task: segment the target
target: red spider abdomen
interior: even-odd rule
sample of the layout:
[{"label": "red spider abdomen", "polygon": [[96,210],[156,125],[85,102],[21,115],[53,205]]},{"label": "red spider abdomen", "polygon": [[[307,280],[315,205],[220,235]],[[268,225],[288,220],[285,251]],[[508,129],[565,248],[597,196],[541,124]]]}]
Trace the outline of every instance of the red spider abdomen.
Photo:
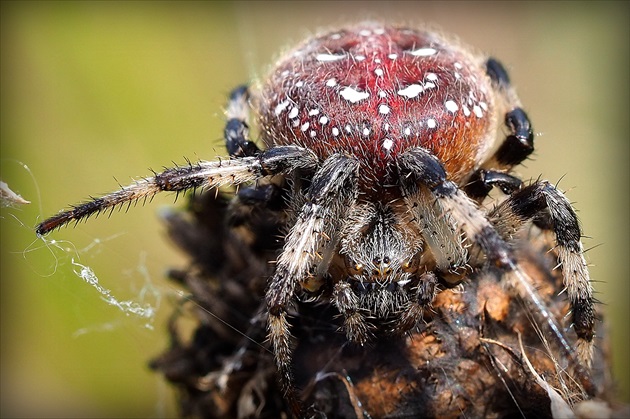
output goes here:
[{"label": "red spider abdomen", "polygon": [[410,147],[422,147],[431,151],[442,161],[450,179],[460,181],[478,166],[493,142],[496,122],[490,82],[481,60],[430,32],[364,24],[353,28],[318,36],[285,55],[274,69],[262,91],[262,99],[259,105],[261,133],[266,145],[295,144],[312,149],[322,160],[334,153],[344,153],[356,156],[361,164],[360,184],[363,191],[389,184],[395,157]]}]

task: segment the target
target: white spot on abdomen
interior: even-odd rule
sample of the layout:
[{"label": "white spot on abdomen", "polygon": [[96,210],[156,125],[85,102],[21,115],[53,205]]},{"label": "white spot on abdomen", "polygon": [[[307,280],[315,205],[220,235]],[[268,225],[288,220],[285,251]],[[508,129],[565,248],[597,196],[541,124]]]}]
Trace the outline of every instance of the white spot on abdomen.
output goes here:
[{"label": "white spot on abdomen", "polygon": [[316,60],[322,62],[331,62],[340,60],[345,58],[347,56],[344,54],[333,54],[321,53],[316,56]]},{"label": "white spot on abdomen", "polygon": [[346,87],[340,91],[340,95],[346,100],[352,103],[356,103],[362,100],[366,99],[370,96],[368,92],[362,92],[355,89],[351,87]]},{"label": "white spot on abdomen", "polygon": [[425,76],[426,79],[432,81],[436,81],[438,80],[438,76],[434,73],[427,73]]},{"label": "white spot on abdomen", "polygon": [[437,50],[433,48],[427,47],[425,48],[420,48],[415,50],[409,51],[410,54],[416,56],[429,56],[433,55],[437,53]]},{"label": "white spot on abdomen", "polygon": [[422,86],[418,84],[413,84],[411,85],[410,85],[405,88],[398,91],[398,95],[403,96],[408,98],[412,98],[416,97],[424,90],[423,86]]},{"label": "white spot on abdomen", "polygon": [[448,100],[445,102],[445,106],[446,108],[449,112],[454,113],[458,110],[458,105],[452,100]]},{"label": "white spot on abdomen", "polygon": [[283,101],[276,106],[274,112],[275,115],[278,116],[289,106],[290,102],[288,101]]}]

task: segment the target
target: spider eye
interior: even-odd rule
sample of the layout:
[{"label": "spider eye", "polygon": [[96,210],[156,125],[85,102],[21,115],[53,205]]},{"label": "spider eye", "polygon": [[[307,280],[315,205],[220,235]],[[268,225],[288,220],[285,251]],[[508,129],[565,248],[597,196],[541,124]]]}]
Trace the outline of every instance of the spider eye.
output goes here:
[{"label": "spider eye", "polygon": [[360,263],[356,262],[353,261],[350,257],[346,255],[345,258],[345,263],[346,267],[352,276],[353,275],[360,275],[363,273],[364,265]]},{"label": "spider eye", "polygon": [[407,261],[401,265],[402,270],[408,273],[414,273],[417,271],[420,264],[420,260],[421,256],[420,253],[417,253]]}]

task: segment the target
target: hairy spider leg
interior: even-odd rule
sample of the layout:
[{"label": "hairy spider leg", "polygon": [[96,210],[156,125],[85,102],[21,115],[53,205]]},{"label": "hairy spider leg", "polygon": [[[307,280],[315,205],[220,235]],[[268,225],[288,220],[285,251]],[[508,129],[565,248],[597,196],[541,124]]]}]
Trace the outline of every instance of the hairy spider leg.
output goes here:
[{"label": "hairy spider leg", "polygon": [[581,241],[581,231],[577,217],[569,201],[557,188],[546,181],[538,181],[515,193],[489,213],[490,221],[498,232],[508,241],[527,222],[545,214],[548,218],[541,227],[551,230],[555,232],[559,262],[561,266],[564,282],[572,309],[572,323],[578,337],[577,352],[580,362],[589,367],[592,363],[595,316],[593,292]]},{"label": "hairy spider leg", "polygon": [[[428,151],[420,148],[413,148],[400,155],[397,162],[400,174],[403,181],[402,186],[405,195],[413,196],[422,192],[420,185],[426,186],[438,203],[454,218],[469,240],[481,247],[489,263],[502,271],[505,276],[516,281],[517,287],[524,301],[533,301],[536,310],[540,313],[551,330],[561,349],[574,365],[582,385],[590,393],[594,389],[588,370],[591,361],[582,364],[582,355],[578,354],[577,360],[574,352],[557,324],[529,282],[527,277],[520,268],[509,246],[491,223],[478,208],[477,204],[452,182],[447,180],[445,171],[439,160]],[[579,273],[569,273],[574,283],[570,286],[578,288],[577,284],[585,281],[588,285],[588,276],[581,252],[579,228],[575,229],[574,218],[567,214],[566,198],[560,199],[557,190],[542,189],[540,193],[532,193],[530,188],[524,196],[518,195],[519,199],[507,200],[515,207],[518,201],[528,197],[533,198],[544,199],[549,210],[556,215],[550,216],[560,232],[560,253],[566,254],[560,258],[566,262],[568,270],[574,270]],[[580,321],[585,322],[592,309],[592,303],[586,303],[581,300],[571,300],[572,305],[575,301],[580,307],[572,306],[574,311],[579,311],[581,316]],[[579,298],[590,292],[590,286],[587,286],[588,291],[582,290],[575,294]],[[528,214],[533,213],[533,204],[528,209]],[[515,210],[517,215],[523,214],[524,210]],[[513,208],[509,203],[504,208]]]},{"label": "hairy spider leg", "polygon": [[211,162],[202,161],[198,163],[167,169],[151,177],[142,179],[115,192],[96,198],[59,213],[36,226],[36,234],[43,235],[55,229],[74,221],[78,222],[108,209],[142,199],[148,199],[160,192],[167,191],[179,192],[199,188],[209,189],[227,185],[236,185],[257,180],[267,176],[291,172],[296,169],[304,169],[313,170],[318,164],[317,156],[309,150],[298,146],[282,146],[267,150],[258,156]]},{"label": "hairy spider leg", "polygon": [[543,227],[555,231],[559,261],[562,267],[563,277],[572,309],[572,322],[578,338],[577,356],[581,364],[590,367],[592,362],[594,326],[595,320],[593,294],[586,262],[584,258],[580,227],[575,213],[566,197],[552,185],[545,181],[536,182],[520,191],[523,182],[517,177],[504,173],[527,158],[534,151],[533,132],[529,119],[520,106],[520,101],[511,85],[508,73],[500,62],[490,57],[486,62],[486,72],[493,82],[493,87],[503,95],[510,110],[505,117],[505,124],[511,132],[493,156],[483,166],[493,169],[480,169],[472,175],[465,189],[468,196],[480,202],[495,185],[506,194],[511,196],[490,213],[490,221],[495,227],[504,239],[508,240],[524,223],[537,217],[546,209],[549,213],[549,224]]},{"label": "hairy spider leg", "polygon": [[412,222],[421,228],[423,237],[435,260],[437,270],[444,273],[458,273],[459,269],[465,267],[467,260],[467,252],[463,244],[463,240],[452,215],[448,213],[441,203],[433,198],[429,193],[414,193],[410,194],[403,187],[401,191],[412,218]]},{"label": "hairy spider leg", "polygon": [[295,414],[299,415],[300,407],[295,392],[291,367],[292,350],[290,341],[291,337],[287,317],[287,309],[300,285],[316,268],[321,263],[327,263],[320,258],[337,245],[340,220],[344,219],[349,207],[355,202],[357,194],[356,177],[359,164],[356,159],[340,154],[332,154],[315,174],[306,194],[306,201],[302,207],[295,223],[287,235],[283,249],[277,261],[275,273],[270,283],[267,298],[269,338],[273,348],[282,386]]}]

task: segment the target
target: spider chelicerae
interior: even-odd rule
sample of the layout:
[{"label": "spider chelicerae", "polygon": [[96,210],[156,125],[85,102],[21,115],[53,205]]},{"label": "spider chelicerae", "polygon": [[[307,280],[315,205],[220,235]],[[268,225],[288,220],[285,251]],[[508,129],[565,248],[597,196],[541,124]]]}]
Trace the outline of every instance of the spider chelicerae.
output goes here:
[{"label": "spider chelicerae", "polygon": [[[285,394],[299,413],[298,398],[293,385],[291,327],[287,312],[302,294],[330,303],[339,311],[347,340],[363,345],[377,335],[402,335],[418,327],[441,285],[454,285],[470,272],[486,267],[499,270],[507,282],[536,309],[551,330],[564,354],[586,375],[591,363],[595,319],[593,293],[583,252],[577,217],[568,200],[555,186],[541,179],[526,185],[510,171],[534,152],[534,131],[501,63],[476,53],[433,32],[368,23],[314,36],[281,58],[259,90],[237,87],[229,97],[225,138],[229,159],[201,162],[164,170],[112,193],[78,205],[38,224],[36,233],[43,235],[61,226],[114,207],[163,192],[241,185],[230,208],[243,214],[256,207],[274,208],[285,234],[266,293],[268,334]],[[540,300],[516,260],[510,242],[530,222],[554,233],[578,346],[573,349]],[[260,149],[248,134],[249,109],[253,109],[264,148]],[[495,186],[508,197],[489,211],[481,204]],[[494,141],[502,121],[508,133],[501,142]]]}]

